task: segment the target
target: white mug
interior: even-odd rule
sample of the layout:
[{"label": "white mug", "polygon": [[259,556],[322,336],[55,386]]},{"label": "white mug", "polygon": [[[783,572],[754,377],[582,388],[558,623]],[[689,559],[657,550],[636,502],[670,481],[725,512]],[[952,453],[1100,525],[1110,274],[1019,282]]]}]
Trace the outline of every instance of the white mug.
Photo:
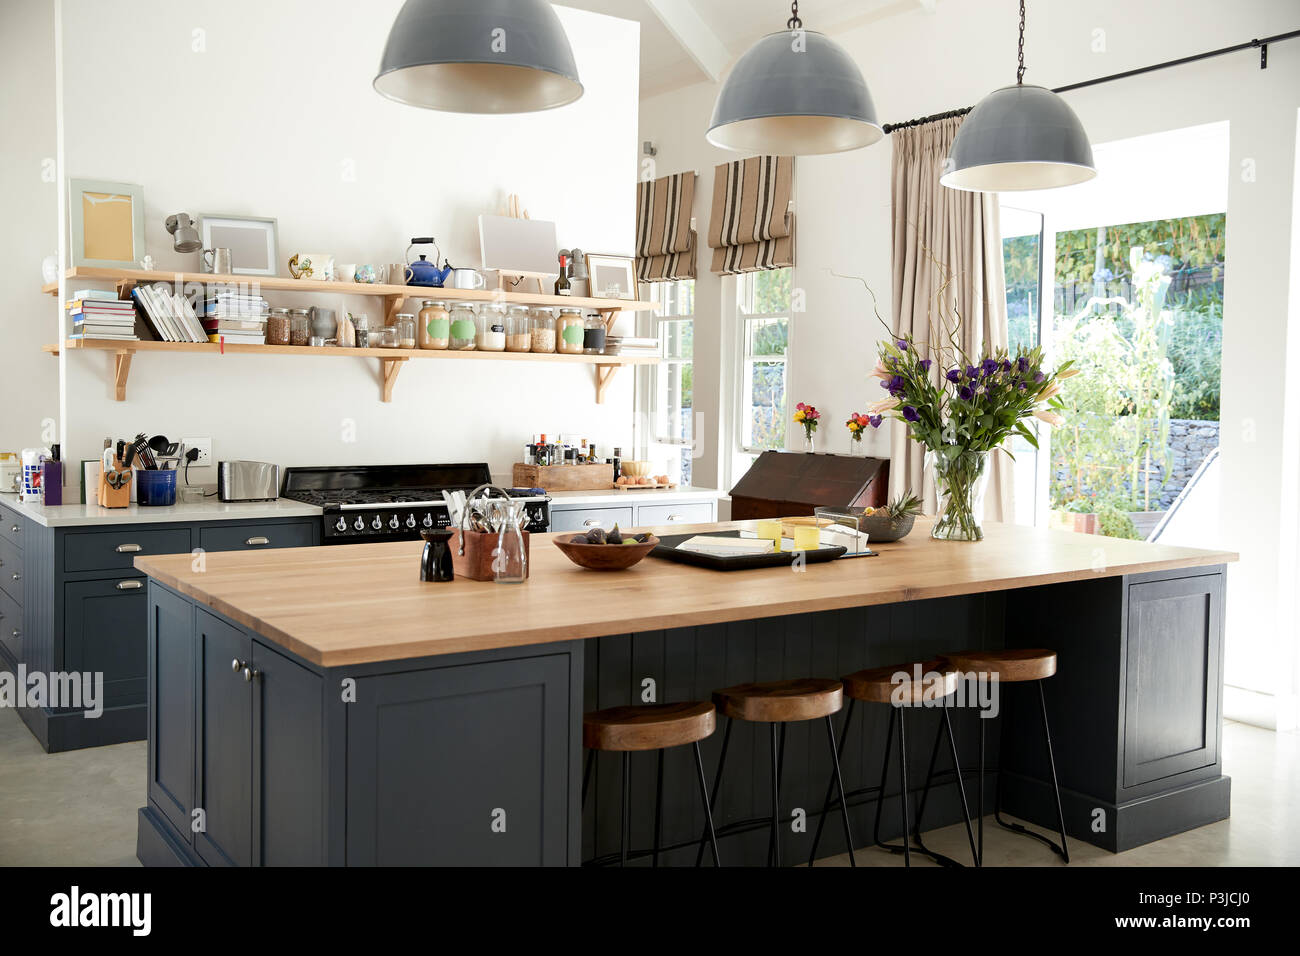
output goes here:
[{"label": "white mug", "polygon": [[354,281],[357,265],[355,264],[336,264],[334,266],[334,279],[337,281],[350,283]]},{"label": "white mug", "polygon": [[452,282],[452,288],[463,290],[475,290],[485,288],[486,282],[485,277],[477,270],[465,268],[453,269]]}]

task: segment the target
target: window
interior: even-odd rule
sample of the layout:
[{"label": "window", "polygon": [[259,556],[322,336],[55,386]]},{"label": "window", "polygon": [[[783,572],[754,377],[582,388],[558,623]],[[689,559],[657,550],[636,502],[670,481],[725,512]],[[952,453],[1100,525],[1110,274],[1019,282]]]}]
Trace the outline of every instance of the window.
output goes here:
[{"label": "window", "polygon": [[654,297],[660,304],[655,317],[655,333],[660,342],[662,360],[653,373],[653,430],[651,456],[653,460],[664,459],[668,475],[683,486],[691,482],[693,433],[693,387],[694,279],[655,283]]},{"label": "window", "polygon": [[741,453],[752,455],[771,449],[785,449],[787,422],[787,364],[790,329],[791,287],[792,272],[789,268],[745,274],[739,277],[737,291],[739,342],[737,445]]},{"label": "window", "polygon": [[[1002,229],[1009,351],[1013,354],[1020,348],[1034,348],[1042,342],[1041,290],[1044,218],[1043,214],[1003,205],[1000,210]],[[1008,447],[1013,457],[1014,516],[1017,524],[1037,525],[1043,509],[1040,468],[1046,466],[1046,457],[1041,462],[1038,450],[1027,439],[1017,434],[1010,439]],[[1034,420],[1027,424],[1041,444],[1049,438]]]}]

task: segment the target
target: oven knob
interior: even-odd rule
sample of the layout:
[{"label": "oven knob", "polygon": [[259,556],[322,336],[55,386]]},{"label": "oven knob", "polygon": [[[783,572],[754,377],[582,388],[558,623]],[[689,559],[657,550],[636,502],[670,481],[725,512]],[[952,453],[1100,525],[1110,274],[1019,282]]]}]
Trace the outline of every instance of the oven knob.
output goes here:
[{"label": "oven knob", "polygon": [[345,532],[347,529],[347,522],[345,517],[339,517],[335,525],[336,530],[340,532]]},{"label": "oven knob", "polygon": [[409,514],[405,522],[406,527],[409,529],[413,529],[417,527],[417,522],[414,514]]},{"label": "oven knob", "polygon": [[355,520],[353,527],[357,531],[362,531],[365,529],[365,525],[364,518],[359,515]]},{"label": "oven knob", "polygon": [[433,516],[430,514],[426,514],[423,519],[422,523],[425,528],[432,528],[434,524]]},{"label": "oven knob", "polygon": [[376,515],[371,522],[371,526],[373,530],[378,531],[382,529],[382,521],[380,516]]},{"label": "oven knob", "polygon": [[401,523],[399,518],[395,513],[390,519],[388,523],[390,528],[395,530],[399,529]]}]

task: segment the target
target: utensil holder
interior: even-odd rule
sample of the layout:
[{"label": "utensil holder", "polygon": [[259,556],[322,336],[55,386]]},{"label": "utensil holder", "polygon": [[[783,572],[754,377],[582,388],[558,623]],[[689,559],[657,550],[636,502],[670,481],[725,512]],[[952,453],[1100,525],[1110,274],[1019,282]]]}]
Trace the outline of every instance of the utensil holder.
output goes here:
[{"label": "utensil holder", "polygon": [[129,478],[118,488],[113,488],[105,479],[102,468],[99,477],[97,493],[97,501],[99,506],[107,508],[127,508],[130,504],[130,498],[134,472],[130,469],[123,469],[120,460],[115,458],[114,463],[115,470],[125,473]]},{"label": "utensil holder", "polygon": [[[499,539],[499,532],[480,532],[467,529],[464,524],[472,503],[480,492],[496,491],[504,498],[511,497],[493,484],[482,484],[467,495],[461,515],[461,525],[454,530],[451,542],[454,575],[478,581],[491,581],[495,579],[493,564]],[[522,531],[522,536],[525,559],[525,578],[531,565],[530,554],[530,537],[528,531]]]}]

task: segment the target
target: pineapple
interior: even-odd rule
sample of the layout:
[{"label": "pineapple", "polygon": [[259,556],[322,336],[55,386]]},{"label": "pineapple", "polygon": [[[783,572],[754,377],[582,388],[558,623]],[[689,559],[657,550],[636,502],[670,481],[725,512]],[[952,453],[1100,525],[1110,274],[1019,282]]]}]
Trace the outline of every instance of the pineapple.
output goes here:
[{"label": "pineapple", "polygon": [[892,521],[897,521],[909,516],[919,515],[921,511],[920,501],[917,497],[909,492],[907,492],[898,496],[882,508],[876,509],[875,514],[885,517]]}]

